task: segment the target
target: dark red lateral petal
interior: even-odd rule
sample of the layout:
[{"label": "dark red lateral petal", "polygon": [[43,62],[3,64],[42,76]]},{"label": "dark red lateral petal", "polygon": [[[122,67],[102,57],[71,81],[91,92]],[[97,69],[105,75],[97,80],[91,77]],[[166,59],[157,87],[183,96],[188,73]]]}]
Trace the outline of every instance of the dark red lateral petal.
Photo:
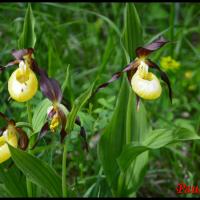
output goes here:
[{"label": "dark red lateral petal", "polygon": [[83,126],[81,126],[81,122],[78,116],[75,121],[76,124],[80,126],[80,136],[83,138],[84,142],[83,148],[86,149],[87,152],[89,152],[89,147],[87,142],[86,133],[86,132]]},{"label": "dark red lateral petal", "polygon": [[20,128],[16,128],[17,132],[19,136],[18,144],[20,148],[20,149],[24,150],[28,147],[29,141],[28,136],[26,135],[25,131],[24,131]]},{"label": "dark red lateral petal", "polygon": [[54,108],[52,108],[50,112],[48,114],[48,118],[51,119],[53,118],[54,114],[56,114],[56,112]]},{"label": "dark red lateral petal", "polygon": [[25,48],[27,49],[13,50],[12,49],[12,54],[15,58],[19,60],[23,60],[23,56],[29,54],[33,54],[34,53],[34,49],[32,48]]},{"label": "dark red lateral petal", "polygon": [[146,62],[147,65],[153,68],[158,70],[160,74],[162,80],[167,84],[169,93],[169,97],[172,104],[172,91],[170,81],[166,73],[160,69],[160,68],[157,64],[153,62],[149,59],[147,59]]},{"label": "dark red lateral petal", "polygon": [[137,70],[137,68],[134,68],[134,69],[127,72],[127,75],[130,86],[131,85],[131,81],[133,76]]},{"label": "dark red lateral petal", "polygon": [[61,138],[61,143],[63,143],[65,136],[66,138],[67,133],[65,129],[67,121],[67,116],[66,118],[65,114],[61,108],[59,106],[58,110],[58,114],[61,120],[61,124],[62,126],[60,134]]},{"label": "dark red lateral petal", "polygon": [[0,117],[4,119],[5,121],[10,122],[9,118],[4,114],[1,112],[0,113]]},{"label": "dark red lateral petal", "polygon": [[47,76],[43,74],[42,75],[40,78],[40,88],[44,96],[45,96],[50,100],[54,102],[54,101],[59,102],[61,102],[62,98],[62,92],[58,82],[54,79],[50,78]]},{"label": "dark red lateral petal", "polygon": [[143,47],[139,47],[136,49],[136,53],[137,57],[143,57],[147,56],[151,53],[159,49],[167,43],[170,41],[168,41],[163,37],[159,37],[159,38],[155,40],[151,43]]},{"label": "dark red lateral petal", "polygon": [[61,102],[62,98],[62,92],[60,87],[58,81],[52,78],[49,78],[46,72],[40,67],[38,65],[35,60],[32,60],[32,67],[33,71],[39,75],[40,77],[40,81],[39,79],[40,84],[40,88],[44,96],[45,96],[52,101]]},{"label": "dark red lateral petal", "polygon": [[138,62],[134,60],[135,61],[133,61],[127,65],[125,67],[122,71],[117,72],[114,74],[113,74],[112,78],[108,81],[104,83],[97,87],[97,88],[92,95],[92,97],[100,90],[106,87],[111,83],[119,78],[120,78],[123,73],[123,72],[127,72],[137,67],[138,67]]}]

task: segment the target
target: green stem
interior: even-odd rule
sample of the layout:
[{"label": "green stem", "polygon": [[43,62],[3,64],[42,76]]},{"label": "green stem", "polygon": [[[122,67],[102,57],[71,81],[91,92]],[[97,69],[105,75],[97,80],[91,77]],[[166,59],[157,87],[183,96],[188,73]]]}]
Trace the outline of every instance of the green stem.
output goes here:
[{"label": "green stem", "polygon": [[[30,180],[26,177],[27,192],[28,196],[28,197],[32,197],[33,195],[32,184]],[[31,125],[32,123],[32,118],[31,107],[29,102],[27,102],[26,105],[27,109],[28,121]]]},{"label": "green stem", "polygon": [[[174,25],[175,15],[175,3],[171,3],[170,12],[170,31],[171,29],[170,34],[170,39],[173,43],[174,39],[174,27],[175,23]],[[171,45],[171,51],[170,52],[172,58],[174,55],[174,47],[175,46]]]},{"label": "green stem", "polygon": [[67,197],[67,186],[66,179],[66,175],[67,167],[66,169],[67,154],[67,137],[65,140],[63,152],[62,168],[62,189],[63,197]]}]

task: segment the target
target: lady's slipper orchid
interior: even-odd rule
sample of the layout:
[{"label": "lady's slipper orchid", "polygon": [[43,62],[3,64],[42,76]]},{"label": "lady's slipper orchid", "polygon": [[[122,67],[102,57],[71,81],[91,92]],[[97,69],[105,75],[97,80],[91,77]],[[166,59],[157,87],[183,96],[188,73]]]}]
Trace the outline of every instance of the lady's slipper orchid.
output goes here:
[{"label": "lady's slipper orchid", "polygon": [[15,100],[19,102],[24,102],[29,100],[36,94],[38,87],[38,83],[37,78],[34,71],[34,60],[32,57],[32,55],[34,51],[32,48],[27,48],[29,49],[14,50],[12,53],[16,60],[10,62],[5,66],[0,68],[0,71],[2,71],[8,67],[17,64],[19,64],[19,68],[14,71],[10,77],[8,81],[8,90],[11,97]]},{"label": "lady's slipper orchid", "polygon": [[[66,130],[67,116],[69,112],[68,108],[67,108],[61,103],[62,99],[63,98],[61,89],[58,82],[54,79],[48,77],[48,76],[44,71],[40,69],[39,71],[40,75],[40,88],[44,96],[46,96],[52,103],[52,104],[47,110],[47,114],[48,120],[43,126],[39,134],[35,144],[34,144],[32,148],[36,147],[35,146],[41,138],[45,136],[48,131],[55,132],[55,131],[61,124],[61,130],[60,134],[62,143],[64,139],[67,134]],[[76,125],[77,123],[81,128],[80,135],[84,138],[85,144],[86,149],[88,149],[86,141],[86,136],[84,128],[82,127],[79,119],[77,117],[76,121]]]},{"label": "lady's slipper orchid", "polygon": [[28,138],[24,131],[21,128],[17,127],[14,121],[7,118],[4,114],[0,112],[0,117],[7,121],[7,126],[1,129],[0,130],[0,163],[1,163],[9,159],[11,156],[8,146],[8,144],[9,144],[14,147],[17,148],[18,144],[20,148],[24,150],[27,148],[28,144]]},{"label": "lady's slipper orchid", "polygon": [[128,78],[133,90],[136,94],[137,100],[137,108],[139,105],[140,97],[144,99],[150,100],[157,99],[161,94],[162,90],[159,79],[152,73],[148,71],[150,67],[159,71],[162,80],[166,83],[168,87],[170,100],[172,101],[172,92],[169,79],[168,78],[167,74],[160,69],[157,64],[156,64],[146,57],[148,56],[148,55],[157,50],[167,43],[169,41],[167,41],[162,37],[160,37],[148,45],[147,45],[143,47],[138,47],[136,50],[136,55],[137,55],[136,59],[127,65],[123,70],[116,73],[115,73],[109,81],[105,83],[100,85],[96,90],[93,95],[101,89],[106,87],[107,86],[112,82],[118,79],[123,73],[123,72],[127,72]]}]

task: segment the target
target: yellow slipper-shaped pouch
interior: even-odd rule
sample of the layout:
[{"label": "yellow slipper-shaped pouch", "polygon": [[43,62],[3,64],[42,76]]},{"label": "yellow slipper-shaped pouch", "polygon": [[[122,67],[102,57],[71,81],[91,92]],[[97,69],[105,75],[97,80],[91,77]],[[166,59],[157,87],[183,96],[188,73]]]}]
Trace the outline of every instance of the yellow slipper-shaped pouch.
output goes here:
[{"label": "yellow slipper-shaped pouch", "polygon": [[11,97],[15,100],[19,102],[24,102],[29,100],[34,96],[37,91],[38,87],[38,83],[37,78],[34,72],[30,69],[26,69],[26,71],[24,71],[20,68],[19,68],[13,72],[9,79],[8,84],[8,90]]},{"label": "yellow slipper-shaped pouch", "polygon": [[0,163],[1,163],[9,159],[11,156],[7,143],[8,143],[12,146],[16,148],[18,144],[18,141],[17,136],[15,132],[16,131],[9,132],[11,131],[7,131],[10,129],[8,129],[4,131],[2,136],[0,138]]},{"label": "yellow slipper-shaped pouch", "polygon": [[142,76],[138,69],[137,71],[133,76],[131,80],[131,83],[133,91],[139,96],[144,99],[149,100],[153,100],[159,98],[162,92],[162,89],[160,83],[158,79],[153,73],[149,72],[144,76]]}]

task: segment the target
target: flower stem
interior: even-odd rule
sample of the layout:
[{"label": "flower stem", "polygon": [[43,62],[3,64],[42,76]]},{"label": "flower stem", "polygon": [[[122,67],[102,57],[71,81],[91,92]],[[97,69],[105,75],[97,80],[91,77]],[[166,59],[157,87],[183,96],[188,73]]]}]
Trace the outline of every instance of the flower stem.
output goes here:
[{"label": "flower stem", "polygon": [[62,168],[62,191],[63,197],[67,197],[67,188],[66,177],[66,173],[67,169],[66,167],[67,153],[67,137],[65,140],[63,152]]},{"label": "flower stem", "polygon": [[[28,197],[32,197],[33,195],[32,184],[30,180],[26,177],[27,192],[28,196]],[[27,109],[28,121],[31,125],[32,123],[32,118],[31,107],[29,102],[29,100],[26,104]]]}]

